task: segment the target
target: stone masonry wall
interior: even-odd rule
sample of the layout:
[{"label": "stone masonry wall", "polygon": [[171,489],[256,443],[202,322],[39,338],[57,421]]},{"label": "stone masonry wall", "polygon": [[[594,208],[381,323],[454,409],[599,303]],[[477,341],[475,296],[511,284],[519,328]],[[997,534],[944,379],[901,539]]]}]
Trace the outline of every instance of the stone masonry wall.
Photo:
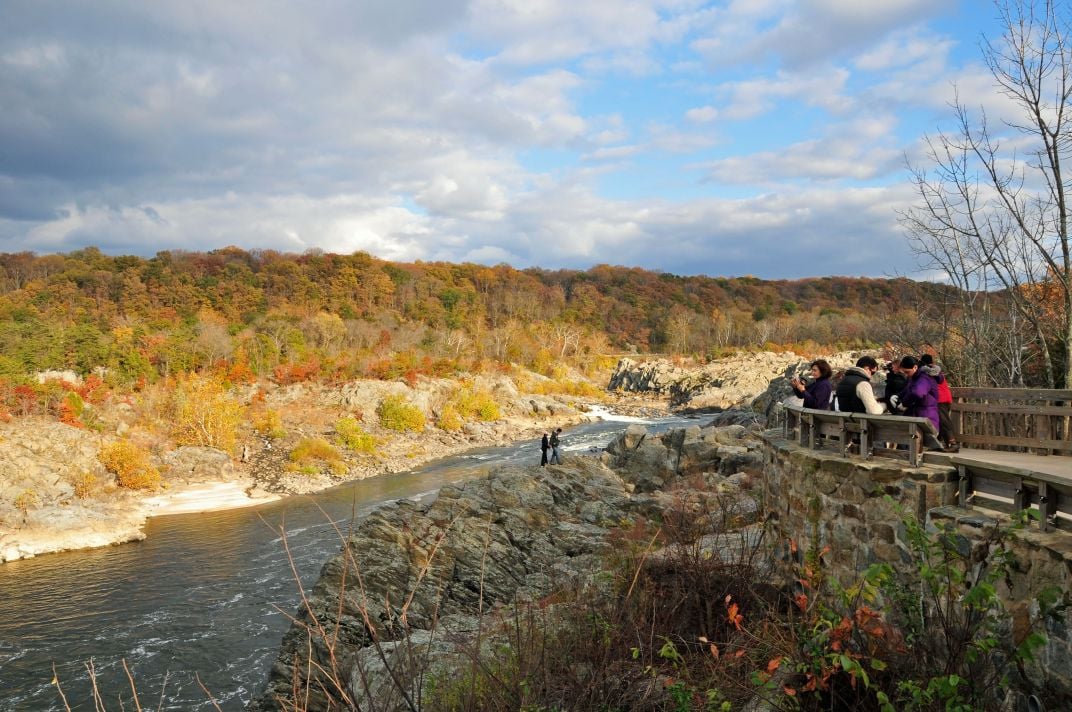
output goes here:
[{"label": "stone masonry wall", "polygon": [[[823,558],[830,573],[846,584],[871,564],[880,561],[902,566],[910,562],[902,518],[909,514],[933,529],[940,524],[954,529],[958,547],[977,561],[987,559],[983,543],[988,530],[1002,522],[1001,514],[956,508],[957,472],[950,466],[927,466],[912,468],[908,464],[886,459],[847,459],[832,452],[810,451],[782,438],[780,432],[768,431],[764,436],[764,503],[767,533],[772,541],[783,542],[780,552],[787,563],[792,560],[786,543],[791,539],[797,543],[797,560],[811,546],[830,548]],[[1010,629],[1014,639],[1020,640],[1038,611],[1035,599],[1046,587],[1056,587],[1067,605],[1072,595],[1072,533],[1062,531],[1044,534],[1032,527],[1016,533],[1010,544],[1014,559],[1010,577],[998,587],[1011,616]],[[1027,671],[1032,689],[1047,702],[1046,709],[1072,709],[1072,614],[1067,610],[1045,622],[1046,644]],[[1022,694],[1014,708],[1028,709]]]}]

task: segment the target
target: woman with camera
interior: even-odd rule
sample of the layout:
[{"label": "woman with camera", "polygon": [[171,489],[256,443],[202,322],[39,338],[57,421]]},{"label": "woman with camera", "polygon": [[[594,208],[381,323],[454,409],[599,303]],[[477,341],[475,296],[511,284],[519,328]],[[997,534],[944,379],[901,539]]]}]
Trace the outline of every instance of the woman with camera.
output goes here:
[{"label": "woman with camera", "polygon": [[823,359],[818,359],[811,364],[810,371],[813,380],[811,384],[806,386],[799,376],[794,377],[791,382],[795,395],[804,398],[803,406],[807,408],[826,410],[830,409],[832,386],[830,380],[832,369],[828,362]]}]

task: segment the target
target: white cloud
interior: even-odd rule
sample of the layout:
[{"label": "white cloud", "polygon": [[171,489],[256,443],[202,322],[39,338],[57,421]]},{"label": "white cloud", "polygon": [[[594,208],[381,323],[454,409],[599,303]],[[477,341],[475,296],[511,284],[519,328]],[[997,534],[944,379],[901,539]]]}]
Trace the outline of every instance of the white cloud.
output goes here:
[{"label": "white cloud", "polygon": [[694,41],[693,46],[714,66],[760,61],[769,57],[778,57],[785,68],[794,71],[822,64],[870,47],[892,32],[915,25],[956,7],[956,0],[793,0],[766,0],[762,2],[733,2],[713,18],[706,33]]},{"label": "white cloud", "polygon": [[773,110],[781,101],[790,100],[798,101],[808,105],[823,108],[833,113],[843,113],[854,107],[855,101],[843,91],[850,75],[844,68],[831,67],[824,71],[795,74],[780,72],[772,79],[763,78],[726,83],[717,88],[717,93],[728,96],[728,105],[719,108],[722,117],[735,120],[754,118]]},{"label": "white cloud", "polygon": [[685,119],[690,122],[695,123],[710,123],[714,121],[719,117],[719,110],[711,106],[704,106],[690,109],[685,113]]},{"label": "white cloud", "polygon": [[598,161],[605,160],[618,160],[630,157],[636,154],[640,151],[640,147],[635,145],[624,145],[620,146],[603,147],[584,155],[583,158],[587,160],[594,160]]},{"label": "white cloud", "polygon": [[894,140],[895,123],[890,117],[871,116],[829,126],[827,137],[795,143],[779,151],[764,151],[748,155],[734,156],[702,165],[712,180],[726,184],[769,186],[777,186],[787,181],[803,180],[820,181],[865,181],[900,170],[903,166],[902,152]]},{"label": "white cloud", "polygon": [[[312,246],[335,251],[362,249],[393,259],[442,259],[571,266],[609,261],[690,272],[789,274],[807,266],[806,252],[784,263],[776,245],[797,230],[803,243],[830,232],[897,239],[888,221],[902,147],[913,143],[884,112],[925,109],[944,116],[950,77],[959,77],[964,100],[998,106],[978,68],[949,68],[949,40],[920,25],[954,0],[730,0],[470,0],[360,0],[303,5],[287,0],[203,5],[161,0],[153,3],[70,3],[62,12],[29,12],[30,4],[15,4],[0,32],[0,249],[68,250],[92,243],[113,251],[149,252],[165,248],[208,249],[228,244],[300,251]],[[732,184],[734,197],[759,187],[765,194],[726,199],[714,183],[686,186],[688,197],[609,200],[600,191],[619,189],[629,195],[686,185],[702,153],[717,146],[724,158],[704,166],[709,177]],[[801,126],[792,145],[777,131],[757,139],[747,119],[787,110],[793,104],[813,107],[829,129]],[[859,180],[892,184],[849,196],[847,215],[836,204]]]},{"label": "white cloud", "polygon": [[926,32],[901,32],[888,38],[876,46],[866,49],[854,59],[853,63],[858,69],[875,72],[901,67],[912,66],[918,72],[935,74],[944,70],[949,52],[955,44],[952,40]]}]

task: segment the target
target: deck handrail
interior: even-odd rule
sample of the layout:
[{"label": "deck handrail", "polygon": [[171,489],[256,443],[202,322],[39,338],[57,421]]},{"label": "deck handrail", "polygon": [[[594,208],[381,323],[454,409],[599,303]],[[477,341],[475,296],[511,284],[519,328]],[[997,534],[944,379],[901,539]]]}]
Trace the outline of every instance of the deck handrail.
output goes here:
[{"label": "deck handrail", "polygon": [[1042,532],[1050,531],[1062,523],[1067,527],[1072,520],[1072,478],[1052,475],[1006,464],[995,464],[954,456],[949,459],[950,463],[957,468],[959,477],[958,506],[967,509],[980,505],[987,509],[1009,512],[1038,511],[1038,526]]},{"label": "deck handrail", "polygon": [[979,388],[969,387],[952,388],[953,401],[950,411],[957,440],[962,444],[981,449],[1024,451],[1053,455],[1072,452],[1072,389]]},{"label": "deck handrail", "polygon": [[927,434],[936,435],[937,431],[930,419],[885,414],[877,415],[805,408],[798,405],[786,405],[786,416],[783,433],[786,439],[795,438],[800,445],[813,450],[836,442],[843,454],[858,444],[857,454],[868,458],[876,454],[907,458],[911,466],[917,466],[919,462],[920,440]]}]

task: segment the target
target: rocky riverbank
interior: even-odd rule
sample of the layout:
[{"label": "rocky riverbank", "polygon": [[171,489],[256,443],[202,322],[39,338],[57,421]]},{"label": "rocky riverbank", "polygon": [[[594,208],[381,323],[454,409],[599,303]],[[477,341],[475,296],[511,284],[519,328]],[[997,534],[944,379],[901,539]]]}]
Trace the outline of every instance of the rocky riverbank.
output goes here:
[{"label": "rocky riverbank", "polygon": [[[283,387],[265,383],[248,389],[242,396],[245,403],[256,401],[281,413],[280,435],[270,439],[250,429],[245,432],[234,454],[207,447],[173,447],[165,437],[151,438],[142,425],[138,410],[151,411],[152,404],[115,403],[97,409],[95,431],[44,419],[19,418],[0,425],[0,562],[54,552],[140,540],[147,517],[164,514],[195,512],[259,504],[288,495],[317,491],[348,480],[411,469],[432,460],[480,447],[500,445],[526,438],[538,438],[541,431],[587,420],[592,401],[563,396],[523,394],[509,376],[472,378],[468,383],[492,393],[501,410],[500,417],[490,422],[469,422],[454,433],[429,426],[418,432],[398,433],[377,425],[375,408],[386,396],[401,395],[432,419],[445,394],[459,387],[454,379],[424,379],[413,387],[400,382],[356,381],[334,387],[299,384]],[[339,448],[346,468],[319,467],[315,472],[295,470],[288,455],[302,439],[317,437],[332,440],[337,419],[356,416],[376,441],[375,453],[358,453]],[[152,464],[162,473],[163,485],[150,492],[121,488],[99,460],[100,448],[122,437],[134,437],[151,444]],[[660,407],[649,399],[645,408]]]},{"label": "rocky riverbank", "polygon": [[[457,668],[458,655],[480,635],[483,614],[519,600],[538,600],[570,582],[595,577],[611,545],[610,534],[637,517],[660,517],[692,477],[709,496],[721,496],[718,511],[734,510],[743,523],[756,514],[755,499],[743,488],[761,467],[758,444],[744,427],[693,427],[656,437],[634,424],[598,457],[570,459],[564,466],[503,468],[483,479],[443,488],[432,503],[400,501],[379,509],[360,524],[339,555],[328,562],[284,641],[265,693],[250,706],[255,710],[291,709],[285,704],[295,691],[310,695],[306,710],[327,710],[345,694],[362,709],[361,700],[374,699],[376,709],[403,709],[403,696],[416,694],[422,679]],[[307,679],[306,669],[323,671]],[[306,665],[310,649],[314,665]]]}]

